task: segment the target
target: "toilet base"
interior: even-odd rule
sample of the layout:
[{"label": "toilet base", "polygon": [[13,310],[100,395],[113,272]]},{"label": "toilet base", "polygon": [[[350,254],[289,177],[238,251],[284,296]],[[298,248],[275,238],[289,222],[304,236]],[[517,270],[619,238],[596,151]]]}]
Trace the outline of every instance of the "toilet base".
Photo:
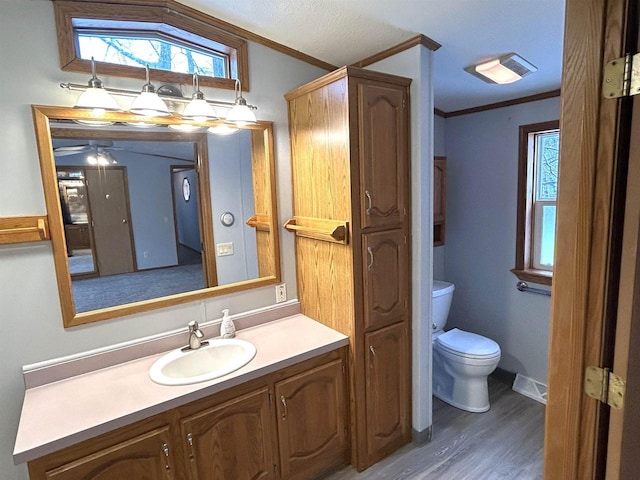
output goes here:
[{"label": "toilet base", "polygon": [[482,413],[488,411],[490,408],[490,404],[487,402],[486,406],[476,407],[457,403],[450,398],[447,398],[434,392],[433,395],[444,402],[456,408],[473,413]]},{"label": "toilet base", "polygon": [[434,344],[433,365],[433,395],[443,401],[459,409],[474,413],[480,413],[488,411],[490,407],[488,391],[488,376],[497,366],[500,357],[498,356],[480,362],[476,360],[474,364],[461,363],[445,355]]}]

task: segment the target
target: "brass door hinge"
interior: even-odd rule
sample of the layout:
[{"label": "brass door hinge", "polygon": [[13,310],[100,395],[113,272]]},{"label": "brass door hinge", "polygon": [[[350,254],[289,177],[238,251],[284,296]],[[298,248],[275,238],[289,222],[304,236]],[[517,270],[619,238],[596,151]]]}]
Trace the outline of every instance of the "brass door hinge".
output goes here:
[{"label": "brass door hinge", "polygon": [[621,409],[624,403],[625,383],[620,377],[612,372],[607,368],[590,366],[586,368],[584,386],[585,393],[589,396],[609,405],[614,408]]},{"label": "brass door hinge", "polygon": [[616,98],[632,96],[640,93],[640,53],[636,54],[628,54],[624,57],[612,60],[604,66],[604,77],[602,86],[603,96],[607,98]]}]

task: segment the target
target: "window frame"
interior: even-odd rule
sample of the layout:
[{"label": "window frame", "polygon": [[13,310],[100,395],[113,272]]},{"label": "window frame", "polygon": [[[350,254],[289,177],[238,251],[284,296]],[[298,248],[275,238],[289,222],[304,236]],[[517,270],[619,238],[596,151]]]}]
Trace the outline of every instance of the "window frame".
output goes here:
[{"label": "window frame", "polygon": [[[213,18],[187,8],[172,0],[154,0],[151,5],[141,5],[134,0],[109,4],[94,1],[54,0],[54,10],[61,67],[62,71],[91,72],[91,61],[80,58],[74,31],[74,19],[82,19],[129,22],[145,22],[151,27],[155,24],[179,29],[203,37],[221,46],[217,50],[229,56],[229,69],[231,77],[235,71],[244,91],[249,91],[248,52],[246,40],[215,26],[206,23],[206,18]],[[97,62],[99,75],[145,79],[145,68],[129,66]],[[151,82],[192,85],[192,74],[172,72],[151,68]],[[235,78],[217,78],[206,76],[199,76],[200,86],[235,90]],[[154,32],[161,34],[166,33],[161,27]],[[176,34],[175,39],[181,41],[180,37]]]},{"label": "window frame", "polygon": [[557,130],[559,133],[559,119],[535,124],[521,125],[519,129],[518,176],[517,224],[516,241],[516,251],[515,268],[511,270],[520,280],[546,285],[552,285],[553,271],[534,267],[534,261],[535,253],[534,236],[536,232],[535,216],[536,204],[540,205],[540,209],[543,204],[554,204],[558,201],[535,201],[535,178],[534,151],[535,141],[532,141],[532,135]]}]

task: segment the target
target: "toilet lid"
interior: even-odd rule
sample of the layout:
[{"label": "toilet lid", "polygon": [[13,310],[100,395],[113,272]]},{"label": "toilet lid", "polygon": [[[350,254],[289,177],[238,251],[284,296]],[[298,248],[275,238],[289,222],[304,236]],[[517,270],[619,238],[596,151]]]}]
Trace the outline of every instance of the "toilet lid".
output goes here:
[{"label": "toilet lid", "polygon": [[463,356],[479,358],[482,357],[493,357],[500,353],[500,347],[496,342],[483,336],[455,328],[437,337],[436,342],[444,349],[454,354]]}]

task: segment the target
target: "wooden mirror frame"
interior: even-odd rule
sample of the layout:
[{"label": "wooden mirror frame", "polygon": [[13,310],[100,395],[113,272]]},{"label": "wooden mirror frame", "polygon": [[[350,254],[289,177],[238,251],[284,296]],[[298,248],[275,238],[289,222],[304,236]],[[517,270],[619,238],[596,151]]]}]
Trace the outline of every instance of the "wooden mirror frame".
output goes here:
[{"label": "wooden mirror frame", "polygon": [[[254,165],[254,200],[257,214],[246,223],[255,228],[258,248],[258,269],[260,277],[250,280],[111,307],[79,313],[75,310],[70,272],[67,257],[67,248],[57,182],[57,177],[50,125],[50,120],[97,120],[119,122],[141,122],[140,117],[131,113],[108,112],[97,117],[89,111],[71,108],[33,105],[32,110],[38,150],[58,288],[64,328],[138,313],[274,284],[281,283],[280,256],[275,174],[275,165],[272,122],[260,122],[256,125],[244,127],[253,131],[254,138],[263,138],[264,150],[258,153],[265,161],[259,166]],[[203,222],[202,235],[205,248],[214,253],[213,226],[211,201],[202,203],[201,220]],[[178,135],[184,141],[192,141],[196,146],[196,160],[198,164],[206,160],[206,134],[186,132]],[[177,116],[145,119],[145,122],[161,125],[192,123],[183,121]],[[209,175],[198,175],[198,187],[204,198],[210,199]],[[205,275],[212,275],[211,268],[203,264]],[[206,126],[216,126],[221,121],[202,123]],[[266,182],[257,182],[258,177]]]}]

